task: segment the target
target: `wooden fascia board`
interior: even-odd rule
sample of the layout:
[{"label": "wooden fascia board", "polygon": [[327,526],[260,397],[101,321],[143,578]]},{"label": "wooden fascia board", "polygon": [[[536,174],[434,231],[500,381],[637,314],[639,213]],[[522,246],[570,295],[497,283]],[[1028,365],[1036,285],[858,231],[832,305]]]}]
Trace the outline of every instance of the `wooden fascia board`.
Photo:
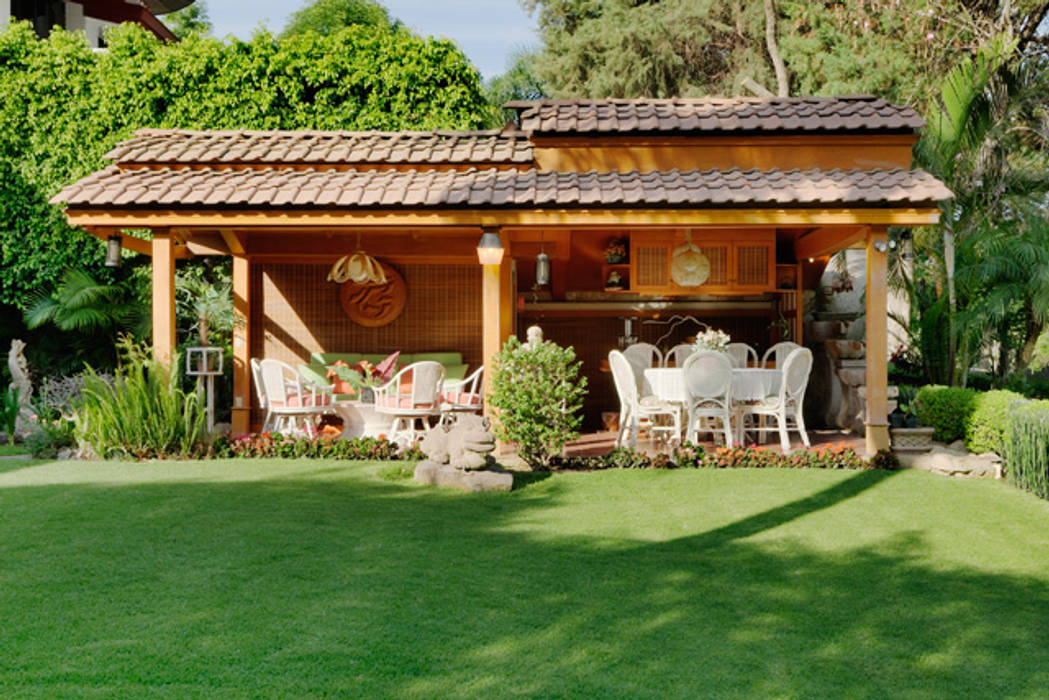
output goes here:
[{"label": "wooden fascia board", "polygon": [[617,226],[643,227],[692,226],[748,227],[761,226],[827,226],[872,225],[921,226],[938,223],[940,215],[939,208],[817,209],[535,209],[500,210],[486,209],[462,210],[320,210],[220,211],[80,209],[70,207],[65,212],[71,225],[131,228],[181,227],[232,228],[287,228],[376,226],[397,227],[458,226],[568,226],[577,228]]},{"label": "wooden fascia board", "polygon": [[841,227],[826,226],[818,228],[799,237],[794,243],[795,259],[802,260],[829,255],[865,240],[867,230],[867,226]]},{"label": "wooden fascia board", "polygon": [[840,134],[828,133],[798,134],[771,134],[765,135],[743,134],[730,135],[676,134],[621,135],[611,134],[586,134],[549,136],[533,135],[531,140],[535,149],[596,147],[603,148],[710,146],[764,147],[775,146],[825,146],[838,148],[861,145],[894,145],[913,146],[919,138],[918,133],[873,133]]}]

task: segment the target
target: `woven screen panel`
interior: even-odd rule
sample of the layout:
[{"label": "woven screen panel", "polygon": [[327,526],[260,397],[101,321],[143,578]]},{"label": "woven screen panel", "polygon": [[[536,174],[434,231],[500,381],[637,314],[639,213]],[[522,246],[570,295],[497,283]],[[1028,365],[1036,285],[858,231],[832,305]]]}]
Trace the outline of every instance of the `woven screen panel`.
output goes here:
[{"label": "woven screen panel", "polygon": [[728,246],[704,246],[699,248],[701,253],[708,259],[709,265],[709,276],[705,283],[709,285],[728,285]]},{"label": "woven screen panel", "polygon": [[252,266],[251,350],[252,357],[280,359],[293,365],[308,363],[311,352],[348,352],[373,354],[459,351],[472,371],[482,363],[481,305],[481,266],[407,265],[397,267],[406,281],[408,295],[404,313],[389,325],[377,328],[365,328],[354,323],[347,317],[339,301],[339,285],[325,281],[330,268],[328,264],[263,263]]},{"label": "woven screen panel", "polygon": [[768,246],[740,246],[737,250],[737,280],[740,285],[769,285],[769,256],[770,252]]},{"label": "woven screen panel", "polygon": [[632,280],[632,284],[644,286],[662,286],[668,284],[668,249],[664,246],[646,246],[638,245],[635,249],[635,280]]}]

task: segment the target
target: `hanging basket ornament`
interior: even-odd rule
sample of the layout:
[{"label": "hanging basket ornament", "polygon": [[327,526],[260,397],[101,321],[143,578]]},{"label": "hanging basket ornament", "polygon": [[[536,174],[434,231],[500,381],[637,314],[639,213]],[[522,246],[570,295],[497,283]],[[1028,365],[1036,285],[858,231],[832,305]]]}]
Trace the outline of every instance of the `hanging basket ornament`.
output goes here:
[{"label": "hanging basket ornament", "polygon": [[359,285],[387,285],[387,278],[381,263],[371,256],[366,254],[361,247],[360,234],[357,234],[357,248],[354,253],[341,257],[333,266],[326,280],[340,284],[347,282],[353,282]]},{"label": "hanging basket ornament", "polygon": [[710,274],[710,263],[707,257],[692,243],[690,230],[686,235],[686,243],[674,250],[671,267],[671,278],[677,285],[685,287],[697,287],[706,282]]}]

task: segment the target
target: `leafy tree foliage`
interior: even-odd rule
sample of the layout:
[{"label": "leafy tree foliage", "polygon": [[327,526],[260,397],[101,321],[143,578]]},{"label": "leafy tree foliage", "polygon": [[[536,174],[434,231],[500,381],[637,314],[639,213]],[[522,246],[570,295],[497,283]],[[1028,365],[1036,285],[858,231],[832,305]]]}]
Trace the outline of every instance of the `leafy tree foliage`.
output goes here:
[{"label": "leafy tree foliage", "polygon": [[494,107],[492,127],[500,127],[513,119],[516,113],[511,110],[502,110],[501,105],[516,100],[535,100],[549,97],[547,89],[534,71],[534,65],[537,55],[535,51],[527,50],[518,50],[511,55],[506,72],[487,81],[485,85],[485,89],[489,102]]},{"label": "leafy tree foliage", "polygon": [[197,0],[193,4],[175,12],[163,16],[162,21],[180,40],[194,34],[209,35],[213,34],[213,26],[209,16],[206,3],[202,0]]},{"label": "leafy tree foliage", "polygon": [[[755,83],[773,92],[776,81],[766,39],[766,16],[761,2],[706,0],[520,0],[525,8],[535,13],[543,43],[534,71],[555,97],[649,97],[725,95],[753,92]],[[1010,27],[1022,47],[1038,43],[1035,29],[1046,14],[1049,2],[973,2],[969,0],[846,0],[838,1],[778,0],[774,4],[774,30],[789,77],[791,94],[840,94],[871,92],[901,103],[922,103],[933,82],[947,71],[959,57],[997,32]]]},{"label": "leafy tree foliage", "polygon": [[141,127],[236,129],[395,129],[479,128],[489,114],[477,71],[451,41],[419,38],[407,32],[352,26],[327,36],[309,33],[278,40],[262,31],[248,41],[221,41],[194,33],[181,42],[165,44],[135,25],[124,25],[109,32],[107,53],[94,54],[81,35],[59,31],[41,41],[27,23],[15,23],[0,35],[0,303],[24,308],[30,291],[56,287],[66,268],[84,267],[104,283],[112,280],[101,266],[104,250],[94,237],[66,225],[60,211],[46,201],[65,185],[103,166],[106,151]]},{"label": "leafy tree foliage", "polygon": [[388,29],[395,25],[384,6],[373,0],[314,0],[292,15],[282,34],[284,37],[311,32],[326,35],[332,34],[345,27],[359,25]]}]

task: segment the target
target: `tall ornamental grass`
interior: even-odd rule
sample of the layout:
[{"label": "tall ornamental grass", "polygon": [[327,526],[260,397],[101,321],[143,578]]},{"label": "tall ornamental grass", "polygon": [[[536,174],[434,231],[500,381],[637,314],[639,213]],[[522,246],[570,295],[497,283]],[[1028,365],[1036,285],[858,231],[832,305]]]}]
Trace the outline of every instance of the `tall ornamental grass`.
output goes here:
[{"label": "tall ornamental grass", "polygon": [[[143,459],[156,458],[180,458],[198,455],[206,438],[206,410],[196,393],[187,393],[181,389],[177,370],[170,371],[154,359],[150,350],[125,338],[118,343],[119,367],[111,381],[88,368],[80,401],[75,410],[76,437],[83,443],[88,444],[98,457]],[[177,355],[171,365],[177,369],[181,364]]]},{"label": "tall ornamental grass", "polygon": [[1049,499],[1049,401],[1033,401],[1026,404],[1014,407],[1006,434],[1006,455],[1009,478],[1014,484],[1043,498]]}]

